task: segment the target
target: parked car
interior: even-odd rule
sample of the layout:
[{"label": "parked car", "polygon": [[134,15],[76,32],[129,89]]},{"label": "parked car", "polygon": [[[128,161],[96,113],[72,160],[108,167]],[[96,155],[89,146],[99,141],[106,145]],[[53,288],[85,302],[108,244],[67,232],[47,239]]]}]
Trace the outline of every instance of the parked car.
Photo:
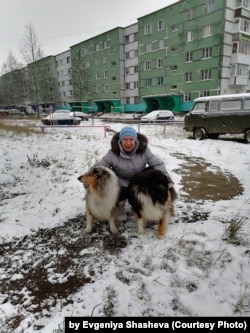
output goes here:
[{"label": "parked car", "polygon": [[89,119],[89,115],[83,112],[77,111],[72,111],[68,113],[72,116],[81,118],[84,122],[85,119],[86,121]]},{"label": "parked car", "polygon": [[45,125],[79,125],[81,121],[81,118],[77,117],[74,117],[66,113],[51,113],[51,114],[41,119],[42,123]]},{"label": "parked car", "polygon": [[165,121],[174,120],[174,115],[172,111],[168,110],[155,110],[141,117],[141,122],[154,122]]},{"label": "parked car", "polygon": [[58,109],[57,111],[56,109],[54,113],[64,113],[68,114],[71,112],[68,110],[62,109]]}]

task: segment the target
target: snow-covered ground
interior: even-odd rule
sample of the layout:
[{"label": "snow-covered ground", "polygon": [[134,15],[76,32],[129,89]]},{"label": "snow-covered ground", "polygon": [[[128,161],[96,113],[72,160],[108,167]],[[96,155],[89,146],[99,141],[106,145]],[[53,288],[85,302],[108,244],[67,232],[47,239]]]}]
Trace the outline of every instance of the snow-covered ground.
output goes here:
[{"label": "snow-covered ground", "polygon": [[[126,316],[157,317],[172,316],[224,316],[233,317],[250,315],[250,252],[249,248],[250,240],[250,145],[226,136],[217,140],[196,141],[189,138],[180,125],[163,126],[157,125],[142,125],[139,130],[148,136],[151,150],[163,159],[174,182],[178,195],[176,203],[176,216],[171,218],[168,231],[163,241],[156,238],[156,225],[149,225],[144,236],[138,236],[136,225],[127,207],[127,221],[117,223],[119,235],[111,235],[107,224],[97,222],[93,234],[84,235],[85,213],[85,190],[77,178],[97,161],[109,148],[113,132],[104,133],[103,127],[66,128],[45,129],[45,133],[21,134],[1,129],[0,165],[1,169],[0,200],[0,333],[36,332],[47,333],[62,327],[65,316]],[[199,196],[199,184],[196,189],[195,181],[215,194],[204,199],[204,193]],[[107,123],[113,131],[119,131],[126,121]],[[230,197],[219,196],[221,188],[225,194],[225,187],[234,194]],[[202,173],[192,172],[192,164],[202,165]],[[225,183],[213,183],[213,175],[224,177]],[[241,227],[235,234],[231,227]],[[81,125],[91,125],[92,119]],[[139,124],[131,124],[137,129]],[[105,123],[94,123],[101,126]]]}]

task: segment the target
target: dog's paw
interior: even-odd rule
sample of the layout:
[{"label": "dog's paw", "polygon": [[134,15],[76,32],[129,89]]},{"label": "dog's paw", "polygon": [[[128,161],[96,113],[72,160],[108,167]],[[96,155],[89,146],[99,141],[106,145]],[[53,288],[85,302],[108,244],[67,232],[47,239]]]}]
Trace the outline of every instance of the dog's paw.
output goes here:
[{"label": "dog's paw", "polygon": [[145,233],[145,232],[144,228],[138,228],[138,234],[140,235],[144,235]]},{"label": "dog's paw", "polygon": [[163,239],[164,237],[164,235],[161,235],[157,234],[158,238],[159,239]]},{"label": "dog's paw", "polygon": [[110,228],[112,234],[117,234],[118,233],[118,229],[115,227],[111,227],[113,228]]},{"label": "dog's paw", "polygon": [[86,232],[84,233],[88,233],[86,234],[91,233],[92,229],[91,227],[87,226],[84,231]]}]

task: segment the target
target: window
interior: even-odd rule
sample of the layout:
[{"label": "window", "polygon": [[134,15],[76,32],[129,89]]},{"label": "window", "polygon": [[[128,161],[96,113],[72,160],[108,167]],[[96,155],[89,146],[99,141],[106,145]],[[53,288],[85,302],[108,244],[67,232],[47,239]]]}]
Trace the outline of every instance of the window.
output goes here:
[{"label": "window", "polygon": [[107,64],[108,62],[107,58],[105,56],[103,59],[103,64]]},{"label": "window", "polygon": [[250,99],[246,99],[244,105],[245,110],[246,109],[250,109]]},{"label": "window", "polygon": [[100,79],[101,77],[101,75],[98,71],[96,74],[96,79]]},{"label": "window", "polygon": [[202,59],[204,59],[211,58],[212,56],[212,47],[207,47],[209,48],[203,48],[202,53]]},{"label": "window", "polygon": [[108,78],[108,71],[105,70],[104,73],[104,78]]},{"label": "window", "polygon": [[162,86],[163,84],[163,77],[158,77],[157,80],[157,84],[158,86]]},{"label": "window", "polygon": [[171,32],[175,32],[179,30],[178,27],[178,25],[172,25],[171,28]]},{"label": "window", "polygon": [[203,14],[205,15],[210,13],[214,11],[214,1],[210,1],[210,2],[205,3],[203,9]]},{"label": "window", "polygon": [[71,62],[70,56],[69,55],[66,59],[66,62],[69,63]]},{"label": "window", "polygon": [[137,57],[137,50],[130,50],[130,51],[125,53],[125,59],[131,59],[135,57],[136,55]]},{"label": "window", "polygon": [[163,59],[161,58],[159,59],[157,59],[157,68],[163,68]]},{"label": "window", "polygon": [[171,45],[171,52],[174,52],[179,50],[181,48],[177,45],[173,45],[172,47]]},{"label": "window", "polygon": [[[219,101],[215,101],[211,100],[209,103],[208,109],[210,110],[208,111],[218,111],[219,109]],[[207,91],[203,91],[203,95],[204,97],[207,96],[209,95],[206,95]]]},{"label": "window", "polygon": [[95,51],[99,51],[100,47],[98,42],[96,45],[95,43]]},{"label": "window", "polygon": [[144,35],[148,35],[152,33],[152,24],[149,24],[145,26],[144,29]]},{"label": "window", "polygon": [[158,31],[160,31],[164,29],[164,20],[162,19],[158,21],[157,25],[158,27]]},{"label": "window", "polygon": [[104,86],[104,92],[108,92],[108,85],[106,83]]},{"label": "window", "polygon": [[186,62],[192,62],[192,58],[193,54],[192,52],[187,52],[186,55]]},{"label": "window", "polygon": [[170,71],[176,71],[178,67],[177,64],[172,65],[170,67]]},{"label": "window", "polygon": [[136,41],[138,41],[138,34],[136,31],[133,35],[133,39],[134,43]]},{"label": "window", "polygon": [[144,64],[144,70],[151,70],[151,61],[146,61]]},{"label": "window", "polygon": [[201,73],[201,80],[207,80],[211,79],[211,70],[202,70]]},{"label": "window", "polygon": [[135,66],[134,67],[134,73],[138,73],[138,65],[137,65]]},{"label": "window", "polygon": [[97,93],[101,93],[101,86],[99,85],[96,86],[96,91]]},{"label": "window", "polygon": [[152,85],[152,79],[150,78],[151,79],[146,79],[145,82],[145,87],[148,87]]},{"label": "window", "polygon": [[125,86],[126,90],[129,90],[130,88],[130,83],[126,83]]},{"label": "window", "polygon": [[193,41],[193,31],[188,31],[187,34],[187,42]]},{"label": "window", "polygon": [[114,66],[116,66],[116,62],[114,61],[112,61],[111,65]]},{"label": "window", "polygon": [[116,81],[116,76],[113,76],[112,79],[112,81]]},{"label": "window", "polygon": [[[209,91],[200,91],[199,97],[205,97],[210,95]],[[204,110],[205,110],[205,109],[204,108]]]},{"label": "window", "polygon": [[203,27],[203,37],[205,37],[212,36],[213,34],[213,30],[211,25],[210,25]]},{"label": "window", "polygon": [[244,7],[250,9],[250,0],[236,0],[236,8],[239,7]]},{"label": "window", "polygon": [[235,64],[237,65],[233,65],[231,71],[231,75],[236,76],[240,76],[247,77],[249,76],[248,65],[240,64]]},{"label": "window", "polygon": [[246,20],[242,19],[241,20],[241,30],[243,30],[245,32],[249,33],[250,31],[250,22]]},{"label": "window", "polygon": [[151,52],[152,48],[152,47],[151,43],[146,43],[145,46],[145,53]]},{"label": "window", "polygon": [[241,100],[231,100],[229,101],[222,101],[221,104],[221,110],[240,110],[241,108]]},{"label": "window", "polygon": [[183,99],[184,102],[191,101],[191,96],[190,92],[186,92],[185,94],[184,92]]},{"label": "window", "polygon": [[100,65],[100,59],[95,59],[95,65]]},{"label": "window", "polygon": [[194,17],[194,13],[193,9],[189,9],[187,12],[187,16],[188,20],[192,20]]},{"label": "window", "polygon": [[129,44],[129,35],[125,35],[127,36],[124,36],[124,44]]},{"label": "window", "polygon": [[186,83],[191,82],[192,82],[192,72],[188,72],[186,73],[185,74],[185,81]]},{"label": "window", "polygon": [[173,90],[177,89],[177,85],[173,84],[175,85],[171,85],[170,88],[172,90]]},{"label": "window", "polygon": [[158,49],[163,49],[164,47],[164,40],[162,39],[160,40],[158,40]]}]

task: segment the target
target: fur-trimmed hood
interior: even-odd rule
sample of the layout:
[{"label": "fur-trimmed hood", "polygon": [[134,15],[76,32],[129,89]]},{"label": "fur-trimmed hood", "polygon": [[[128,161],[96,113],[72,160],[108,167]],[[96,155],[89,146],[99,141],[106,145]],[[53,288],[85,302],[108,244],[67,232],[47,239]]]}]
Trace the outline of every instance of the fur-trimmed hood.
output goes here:
[{"label": "fur-trimmed hood", "polygon": [[[138,139],[137,137],[138,145],[136,151],[136,153],[141,154],[143,154],[145,151],[148,145],[148,140],[146,136],[140,133],[137,133]],[[114,135],[111,140],[111,149],[114,154],[119,155],[120,155],[119,137],[119,132],[115,134]]]}]

